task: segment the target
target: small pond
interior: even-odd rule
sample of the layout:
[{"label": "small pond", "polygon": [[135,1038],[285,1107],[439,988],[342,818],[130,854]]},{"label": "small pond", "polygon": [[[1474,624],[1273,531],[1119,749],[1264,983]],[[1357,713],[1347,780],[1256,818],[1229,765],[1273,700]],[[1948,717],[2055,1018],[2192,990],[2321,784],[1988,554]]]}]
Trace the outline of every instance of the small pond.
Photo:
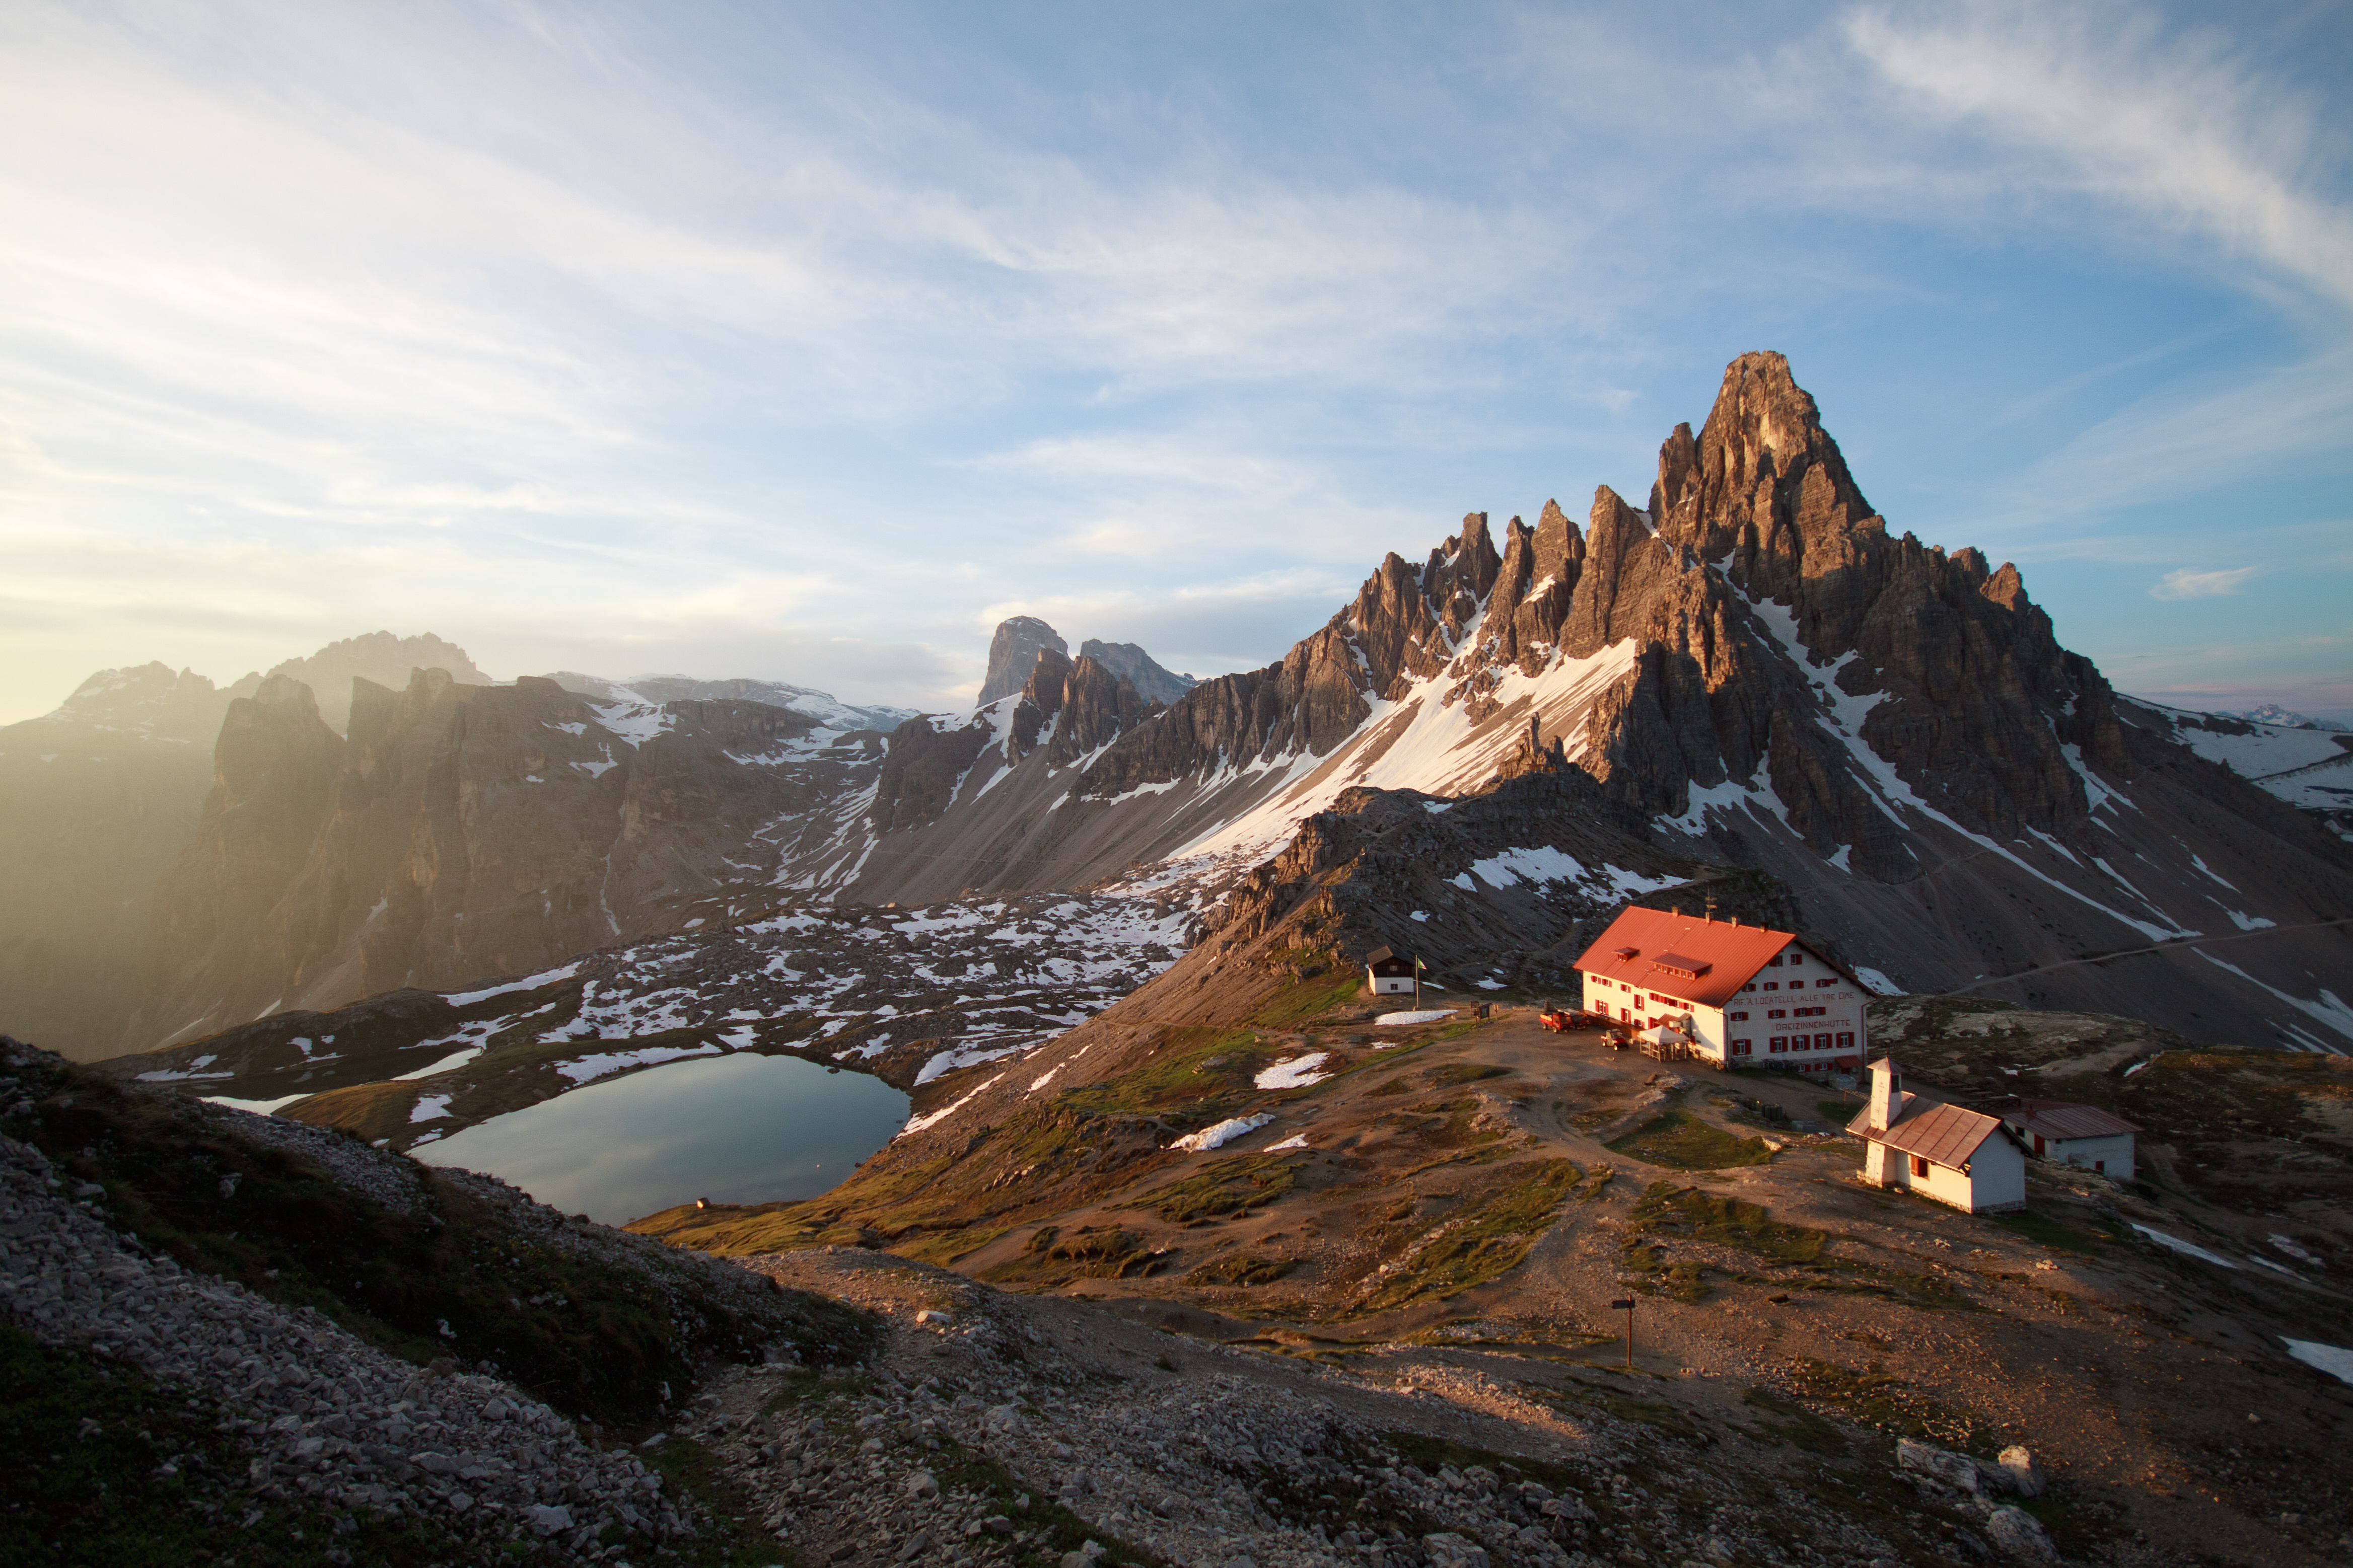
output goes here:
[{"label": "small pond", "polygon": [[420,1162],[492,1173],[554,1208],[615,1225],[700,1197],[732,1204],[813,1197],[833,1187],[896,1133],[908,1115],[908,1096],[871,1077],[791,1058],[743,1053],[649,1068],[504,1114],[410,1151]]}]

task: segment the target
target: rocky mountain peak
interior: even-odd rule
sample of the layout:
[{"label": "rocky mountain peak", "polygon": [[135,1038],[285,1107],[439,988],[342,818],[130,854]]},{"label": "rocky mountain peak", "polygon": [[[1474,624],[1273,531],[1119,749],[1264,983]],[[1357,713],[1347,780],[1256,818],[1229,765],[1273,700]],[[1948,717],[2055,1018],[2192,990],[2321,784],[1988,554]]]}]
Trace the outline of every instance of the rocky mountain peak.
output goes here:
[{"label": "rocky mountain peak", "polygon": [[1129,643],[1112,643],[1090,637],[1081,645],[1082,657],[1090,658],[1114,675],[1128,681],[1145,700],[1171,704],[1198,682],[1192,675],[1173,673],[1160,665],[1139,645]]},{"label": "rocky mountain peak", "polygon": [[1017,615],[999,623],[992,637],[987,675],[977,700],[982,707],[1022,689],[1036,664],[1035,656],[1041,648],[1066,657],[1069,644],[1050,625],[1036,617]]},{"label": "rocky mountain peak", "polygon": [[232,694],[216,689],[210,679],[185,668],[177,671],[157,660],[142,666],[97,670],[58,708],[37,722],[80,727],[164,739],[210,743]]},{"label": "rocky mountain peak", "polygon": [[[430,632],[404,637],[381,630],[326,645],[311,656],[281,661],[268,672],[269,678],[288,677],[308,685],[316,693],[320,717],[339,734],[348,730],[353,679],[364,679],[380,686],[396,688],[406,685],[409,672],[419,668],[440,670],[456,684],[490,686],[493,679],[478,668],[465,649]],[[231,695],[243,696],[255,692],[263,678],[249,675],[230,689]]]}]

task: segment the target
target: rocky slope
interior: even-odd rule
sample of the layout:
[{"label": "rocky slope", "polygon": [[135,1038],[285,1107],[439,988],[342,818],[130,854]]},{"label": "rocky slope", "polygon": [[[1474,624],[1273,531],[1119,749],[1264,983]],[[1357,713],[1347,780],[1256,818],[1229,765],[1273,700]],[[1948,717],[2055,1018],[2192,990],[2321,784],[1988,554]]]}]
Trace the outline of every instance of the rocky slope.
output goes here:
[{"label": "rocky slope", "polygon": [[769,880],[786,855],[804,852],[834,831],[823,810],[871,778],[882,760],[879,735],[829,731],[796,710],[741,700],[646,702],[585,698],[536,677],[499,688],[459,685],[442,671],[417,670],[401,691],[356,681],[348,742],[339,742],[315,716],[305,689],[281,679],[231,709],[204,826],[159,895],[156,979],[131,1030],[134,1045],[192,1038],[284,1007],[331,1008],[379,992],[527,973],[611,942],[674,927],[681,908],[723,885]]},{"label": "rocky slope", "polygon": [[[1444,1526],[1499,1562],[1550,1562],[1547,1553],[1761,1563],[1869,1553],[1911,1563],[2323,1563],[2353,1543],[2353,1497],[2299,1459],[2353,1416],[2353,1304],[2334,1277],[2353,1241],[2333,1200],[2353,1160],[2337,1105],[2347,1058],[2184,1051],[2130,1021],[1892,1004],[1873,1023],[1918,1089],[2028,1069],[2042,1093],[2111,1105],[2147,1128],[2143,1182],[2034,1165],[2026,1216],[1973,1216],[1859,1185],[1860,1146],[1836,1131],[1849,1109],[1794,1075],[1742,1075],[1634,1058],[1539,1029],[1530,1011],[1385,1028],[1345,1006],[1303,1014],[1278,991],[1235,1027],[1173,1035],[1149,1063],[1072,1061],[1028,1113],[1002,1105],[923,1159],[899,1145],[839,1191],[801,1205],[673,1209],[631,1227],[893,1312],[895,1383],[832,1408],[869,1414],[898,1464],[938,1470],[942,1500],[881,1501],[860,1488],[835,1422],[709,1429],[774,1505],[771,1520],[833,1540],[1040,1525],[980,1489],[951,1489],[944,1463],[977,1447],[1134,1548],[1198,1562],[1205,1548],[1283,1561],[1440,1562],[1414,1509],[1451,1505]],[[1235,1422],[1215,1345],[1283,1352],[1316,1365],[1330,1412],[1292,1408],[1261,1383],[1246,1397],[1282,1412],[1269,1427]],[[1489,1474],[1578,1498],[1594,1519],[1527,1508],[1525,1492],[1382,1457],[1351,1419],[1486,1448]],[[1628,1514],[1574,1471],[1593,1448],[1623,1455],[1651,1504]],[[1210,1414],[1249,1436],[1234,1468],[1230,1434],[1195,1449],[1167,1436]],[[2221,1094],[2261,1119],[2220,1141],[2198,1102]],[[1753,1478],[1790,1532],[1757,1528],[1740,1492],[1708,1489]],[[1075,1398],[1055,1374],[1075,1361],[1119,1377]],[[2302,1147],[2250,1184],[2260,1146],[2285,1135]],[[1400,1419],[1395,1392],[1415,1393],[1451,1429]],[[1107,1309],[1149,1334],[1122,1342],[1081,1314]],[[2227,1140],[2243,1149],[2227,1184],[2198,1169]],[[1636,1300],[1635,1368],[1620,1373],[1626,1321],[1614,1300]],[[759,1406],[731,1391],[719,1408],[738,1422]]]},{"label": "rocky slope", "polygon": [[569,690],[608,702],[626,701],[650,707],[679,701],[750,701],[791,710],[816,721],[820,727],[844,732],[859,730],[890,731],[914,715],[911,710],[884,705],[860,705],[845,702],[828,692],[780,682],[744,679],[709,680],[678,675],[644,675],[618,682],[572,671],[555,671],[545,677]]},{"label": "rocky slope", "polygon": [[[586,679],[402,696],[397,741],[368,729],[375,762],[350,762],[309,866],[265,915],[224,927],[236,960],[180,942],[130,1041],[186,1040],[271,1006],[339,1002],[405,984],[454,985],[543,968],[594,945],[660,930],[689,898],[784,889],[875,905],[1067,888],[1148,888],[1208,907],[1353,790],[1396,790],[1456,801],[1526,774],[1577,773],[1662,856],[1767,873],[1793,890],[1810,927],[1897,990],[1981,988],[2032,1005],[2141,1013],[2194,1040],[2353,1047],[2353,1011],[2327,978],[2353,959],[2353,846],[2213,757],[2231,733],[2118,700],[2091,664],[2063,648],[2014,569],[1889,531],[1778,354],[1735,361],[1705,422],[1669,436],[1641,510],[1604,486],[1580,524],[1553,503],[1495,531],[1476,513],[1419,563],[1390,554],[1334,619],[1267,668],[1193,684],[1161,704],[1166,673],[1125,645],[1091,644],[1073,660],[1052,626],[1024,616],[1000,627],[978,710],[907,719],[884,737],[835,730],[735,735],[754,709],[740,696],[693,706]],[[2300,752],[2271,786],[2325,799],[2335,762]],[[228,895],[202,878],[164,916],[191,931]],[[1487,939],[1430,908],[1419,940],[1454,951]],[[524,732],[554,745],[555,772],[538,773]]]},{"label": "rocky slope", "polygon": [[993,634],[986,675],[977,701],[984,708],[1019,689],[1036,663],[1036,655],[1042,650],[1067,657],[1068,642],[1045,621],[1031,616],[1013,616],[1000,623]]},{"label": "rocky slope", "polygon": [[722,904],[688,917],[689,930],[586,954],[550,971],[457,994],[401,989],[331,1011],[286,1010],[187,1044],[97,1064],[109,1076],[275,1107],[278,1114],[407,1151],[505,1111],[667,1062],[743,1052],[797,1056],[874,1075],[927,1102],[942,1076],[1029,1049],[1125,996],[1174,961],[1191,918],[1182,908],[1121,899],[1041,895],[908,910],[844,910],[826,905],[730,911]]},{"label": "rocky slope", "polygon": [[0,729],[0,884],[9,895],[0,900],[0,1030],[95,1055],[120,1047],[138,989],[155,886],[194,836],[212,775],[213,747],[231,698],[203,676],[157,664],[97,672],[52,713]]},{"label": "rocky slope", "polygon": [[1735,361],[1703,428],[1678,427],[1663,446],[1645,510],[1602,487],[1582,529],[1549,502],[1533,528],[1512,519],[1500,549],[1479,514],[1418,563],[1390,554],[1334,620],[1264,669],[1205,680],[1095,750],[1023,750],[997,710],[894,736],[923,787],[879,814],[848,886],[853,899],[927,899],[944,889],[1080,884],[1157,863],[1210,890],[1276,852],[1301,823],[1357,787],[1411,789],[1452,799],[1528,770],[1574,766],[1645,819],[1662,845],[1695,859],[1765,868],[1792,885],[1816,926],[1900,987],[1926,992],[2016,975],[2010,996],[2039,1005],[2141,1011],[2195,1037],[2353,1047],[2353,1013],[2321,977],[2353,960],[2353,855],[2337,834],[2199,752],[2217,734],[2120,701],[2089,662],[2063,649],[2015,569],[1892,533],[1862,495],[1812,402],[1775,353]]},{"label": "rocky slope", "polygon": [[1160,666],[1141,646],[1131,643],[1111,643],[1091,638],[1082,644],[1081,653],[1134,687],[1147,702],[1172,703],[1199,682],[1193,675],[1174,673]]},{"label": "rocky slope", "polygon": [[439,668],[460,685],[492,685],[492,678],[479,668],[465,649],[430,632],[404,637],[381,630],[329,644],[310,656],[284,660],[261,676],[248,676],[229,689],[232,696],[249,696],[264,679],[281,678],[305,685],[315,694],[322,721],[339,734],[346,731],[353,701],[353,682],[358,679],[396,689],[406,684],[412,668]]},{"label": "rocky slope", "polygon": [[424,1168],[330,1132],[106,1084],[12,1041],[0,1041],[0,1310],[11,1373],[0,1399],[18,1449],[0,1531],[12,1561],[195,1561],[230,1551],[269,1563],[584,1562],[686,1547],[716,1534],[709,1510],[655,1467],[605,1435],[605,1423],[639,1428],[684,1403],[691,1380],[714,1358],[855,1360],[872,1338],[860,1316],[761,1279],[551,1213],[492,1180]]}]

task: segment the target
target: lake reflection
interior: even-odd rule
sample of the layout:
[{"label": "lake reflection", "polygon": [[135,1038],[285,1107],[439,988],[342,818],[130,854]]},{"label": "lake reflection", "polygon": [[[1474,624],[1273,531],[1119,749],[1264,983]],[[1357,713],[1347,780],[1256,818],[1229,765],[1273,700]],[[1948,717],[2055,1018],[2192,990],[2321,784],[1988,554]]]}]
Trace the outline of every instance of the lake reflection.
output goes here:
[{"label": "lake reflection", "polygon": [[908,1096],[868,1075],[826,1068],[800,1058],[746,1053],[654,1068],[502,1115],[410,1152],[419,1161],[495,1174],[556,1209],[615,1225],[702,1196],[716,1202],[748,1203],[809,1198],[830,1189],[894,1135],[908,1114]]}]

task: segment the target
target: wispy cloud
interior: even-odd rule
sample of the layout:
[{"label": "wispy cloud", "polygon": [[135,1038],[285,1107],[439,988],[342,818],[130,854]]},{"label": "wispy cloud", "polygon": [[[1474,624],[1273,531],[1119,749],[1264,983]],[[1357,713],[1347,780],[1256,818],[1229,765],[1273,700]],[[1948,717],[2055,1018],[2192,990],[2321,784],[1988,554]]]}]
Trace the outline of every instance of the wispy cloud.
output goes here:
[{"label": "wispy cloud", "polygon": [[2150,596],[2161,600],[2175,601],[2239,595],[2245,584],[2268,570],[2261,565],[2228,569],[2200,570],[2183,568],[2168,572],[2150,591]]},{"label": "wispy cloud", "polygon": [[2168,28],[2161,16],[2116,4],[2076,6],[1978,3],[1934,18],[1873,6],[1848,13],[1843,29],[1853,48],[1922,111],[1964,124],[1989,142],[2030,155],[2005,174],[2021,184],[2115,203],[2158,226],[2193,230],[2238,263],[2252,261],[2340,306],[2353,303],[2353,219],[2338,195],[2320,194],[2303,176],[2320,158],[2327,121],[2319,107],[2261,71],[2216,30]]}]

